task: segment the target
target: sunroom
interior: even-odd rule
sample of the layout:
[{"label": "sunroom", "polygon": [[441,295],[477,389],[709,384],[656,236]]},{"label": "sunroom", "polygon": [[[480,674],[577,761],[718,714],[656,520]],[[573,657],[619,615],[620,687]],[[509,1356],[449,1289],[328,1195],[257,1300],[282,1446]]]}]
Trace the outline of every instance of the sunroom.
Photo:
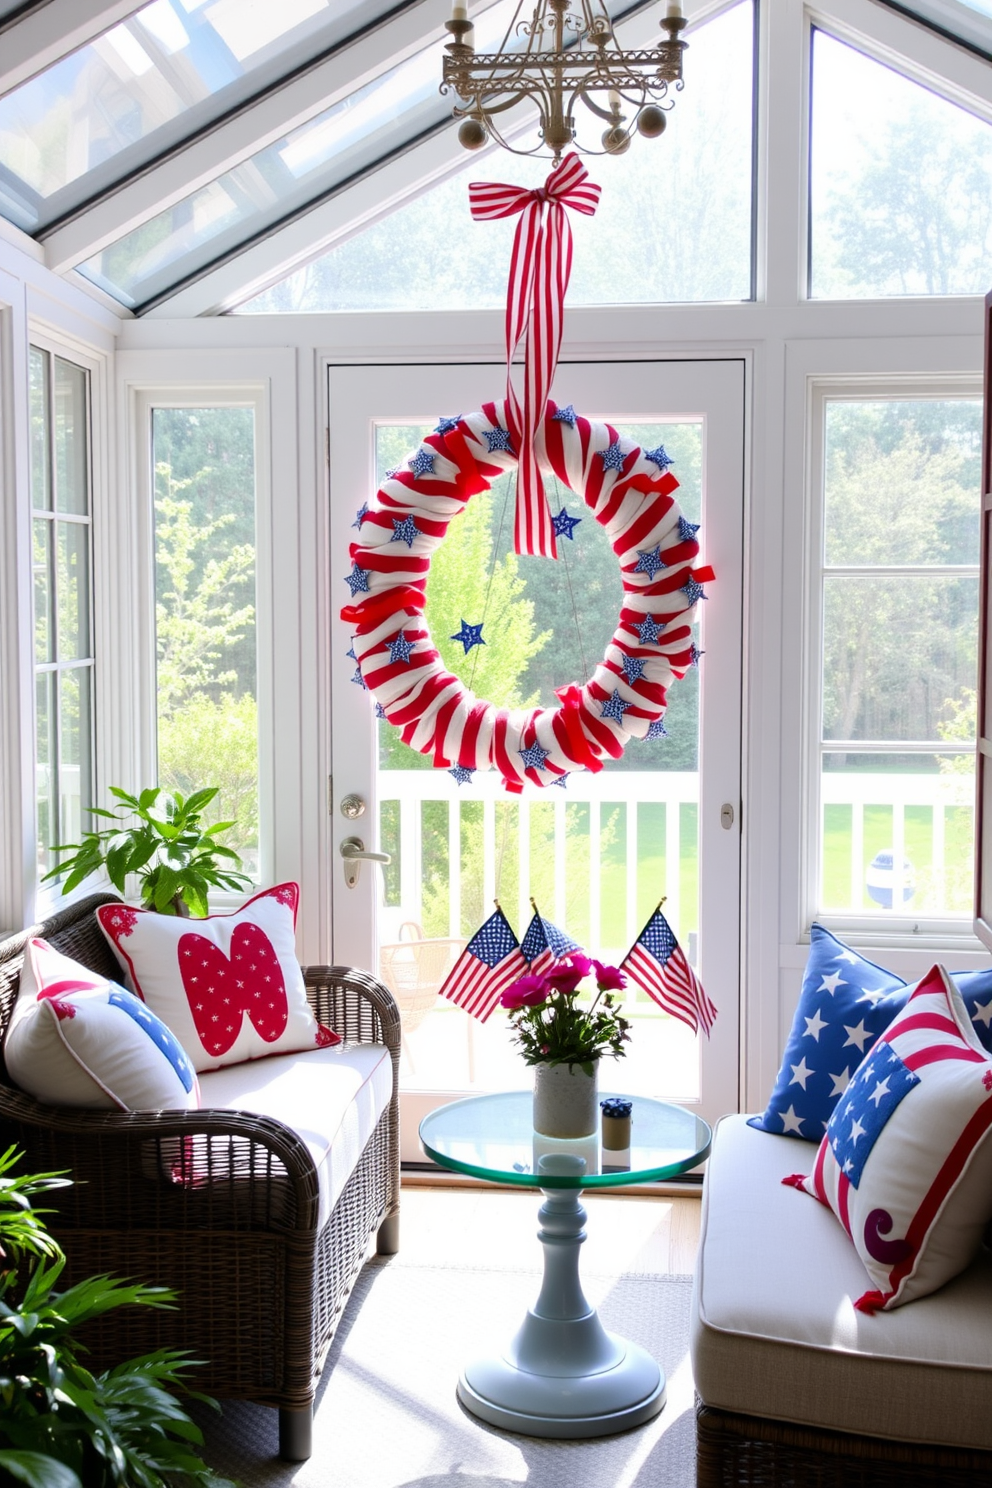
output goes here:
[{"label": "sunroom", "polygon": [[[970,0],[686,0],[684,79],[662,133],[583,160],[602,194],[594,216],[572,215],[574,263],[552,396],[669,464],[711,579],[695,612],[691,664],[672,686],[664,724],[597,769],[508,791],[498,771],[462,770],[405,744],[364,683],[347,617],[356,514],[435,429],[505,396],[504,312],[515,220],[473,220],[469,181],[541,186],[548,174],[526,106],[499,144],[466,154],[439,85],[450,10],[442,0],[0,0],[0,928],[12,934],[63,907],[56,844],[76,843],[112,790],[220,788],[211,806],[254,889],[298,883],[297,954],[304,965],[363,967],[393,991],[402,1014],[401,1153],[408,1182],[437,1180],[417,1136],[421,1120],[445,1102],[531,1085],[504,1018],[475,1019],[438,991],[497,902],[520,939],[536,910],[601,961],[622,963],[659,905],[717,1014],[708,1037],[640,990],[627,998],[632,1038],[610,1088],[677,1104],[705,1121],[766,1107],[790,1032],[815,923],[909,983],[939,960],[958,972],[989,967],[974,925],[985,292],[992,286],[992,4]],[[622,589],[608,538],[564,481],[547,479],[559,557],[513,552],[513,477],[507,474],[472,501],[433,561],[428,617],[444,663],[497,708],[541,708],[591,677],[612,636]],[[607,0],[620,47],[654,46],[667,8],[656,0]],[[513,0],[468,0],[480,47],[498,45],[517,11]],[[218,893],[211,912],[228,913],[244,895]]]}]

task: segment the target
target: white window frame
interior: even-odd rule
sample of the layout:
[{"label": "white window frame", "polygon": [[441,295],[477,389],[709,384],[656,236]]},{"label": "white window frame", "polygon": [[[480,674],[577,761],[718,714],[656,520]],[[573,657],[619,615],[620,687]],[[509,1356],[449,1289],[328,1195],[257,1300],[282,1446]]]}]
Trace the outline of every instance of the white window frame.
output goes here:
[{"label": "white window frame", "polygon": [[[25,370],[31,347],[36,347],[82,368],[87,374],[90,556],[92,687],[92,717],[93,805],[97,803],[120,743],[118,711],[113,695],[117,641],[121,625],[121,597],[117,589],[114,532],[116,515],[108,435],[108,358],[62,330],[32,318],[27,321],[24,350]],[[41,919],[91,890],[84,884],[64,898],[58,880],[48,884],[38,883],[36,792],[34,777],[36,742],[33,587],[30,557],[30,525],[33,515],[30,485],[30,437],[26,447],[25,517],[28,524],[28,564],[25,576],[30,622],[28,640],[31,661],[28,685],[22,692],[22,707],[27,707],[30,744],[30,837],[32,852],[28,883],[33,885],[33,918]]]},{"label": "white window frame", "polygon": [[[804,629],[806,640],[806,718],[803,847],[807,915],[844,936],[853,935],[862,943],[867,935],[884,939],[936,938],[948,946],[971,946],[973,939],[971,910],[958,917],[913,914],[828,911],[822,907],[822,755],[827,751],[822,737],[824,545],[826,454],[826,412],[830,402],[982,399],[982,377],[948,376],[941,378],[912,376],[862,379],[821,378],[810,381],[808,424],[809,454],[806,569],[807,575]],[[864,566],[866,577],[874,571],[871,565]],[[979,572],[976,554],[975,577]]]},{"label": "white window frame", "polygon": [[[302,810],[301,774],[316,728],[302,684],[316,643],[306,614],[311,594],[310,576],[318,559],[297,492],[300,479],[297,455],[297,372],[295,352],[278,349],[248,352],[204,350],[195,353],[161,350],[118,354],[118,397],[123,433],[122,448],[132,521],[131,547],[135,576],[135,613],[139,618],[134,649],[133,689],[138,747],[130,789],[150,784],[157,777],[157,752],[154,529],[151,410],[155,407],[251,406],[255,413],[256,549],[255,588],[259,774],[259,873],[263,884],[292,879],[306,885],[315,874],[312,839],[317,829]],[[244,896],[216,893],[210,903],[221,911]],[[304,893],[310,920],[318,920],[317,894]],[[298,929],[301,939],[311,932],[302,912]]]}]

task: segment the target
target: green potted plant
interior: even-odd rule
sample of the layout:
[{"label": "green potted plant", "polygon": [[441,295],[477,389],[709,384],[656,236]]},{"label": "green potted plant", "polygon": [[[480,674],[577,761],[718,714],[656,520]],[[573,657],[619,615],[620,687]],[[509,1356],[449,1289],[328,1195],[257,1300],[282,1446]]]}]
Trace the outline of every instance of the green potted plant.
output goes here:
[{"label": "green potted plant", "polygon": [[34,1488],[238,1488],[231,1481],[213,1472],[196,1453],[203,1435],[172,1392],[182,1389],[192,1398],[215,1405],[209,1397],[187,1389],[182,1376],[196,1362],[165,1348],[94,1375],[81,1361],[86,1349],[75,1334],[87,1321],[122,1305],[170,1307],[176,1298],[172,1291],[104,1276],[90,1277],[62,1291],[55,1288],[66,1258],[31,1203],[35,1195],[68,1183],[63,1174],[11,1175],[18,1156],[12,1147],[0,1156],[0,1485],[25,1484]]},{"label": "green potted plant", "polygon": [[66,895],[97,869],[105,867],[111,883],[123,896],[128,875],[135,874],[140,879],[142,905],[163,914],[207,916],[210,888],[249,889],[252,881],[238,869],[242,861],[238,853],[216,839],[235,823],[227,820],[204,828],[200,813],[218,793],[218,787],[199,790],[186,797],[177,792],[163,792],[161,787],[147,788],[137,797],[118,787],[110,787],[110,792],[123,804],[114,810],[89,808],[90,815],[110,820],[114,825],[85,832],[81,843],[51,846],[51,852],[72,854],[43,876],[42,882],[63,877],[62,890]]}]

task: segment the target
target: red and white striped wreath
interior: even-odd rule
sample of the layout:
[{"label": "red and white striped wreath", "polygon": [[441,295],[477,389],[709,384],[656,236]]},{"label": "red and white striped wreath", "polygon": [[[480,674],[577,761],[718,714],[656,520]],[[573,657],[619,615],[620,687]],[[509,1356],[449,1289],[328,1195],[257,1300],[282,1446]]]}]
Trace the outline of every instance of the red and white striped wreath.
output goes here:
[{"label": "red and white striped wreath", "polygon": [[350,602],[340,613],[354,633],[352,647],[361,680],[406,744],[459,773],[496,768],[510,791],[519,793],[525,780],[545,787],[578,770],[600,771],[606,758],[620,758],[629,739],[662,734],[667,687],[698,660],[690,629],[703,584],[715,577],[710,567],[693,567],[699,552],[695,525],[687,522],[672,494],[678,487],[663,449],[646,452],[612,428],[549,402],[535,441],[536,457],[585,503],[609,537],[620,564],[623,598],[616,630],[590,681],[559,688],[557,707],[508,710],[476,697],[444,666],[423,616],[431,557],[468,501],[517,462],[501,401],[485,404],[481,411],[441,421],[402,468],[386,478],[372,502],[357,514],[358,539],[351,545]]}]

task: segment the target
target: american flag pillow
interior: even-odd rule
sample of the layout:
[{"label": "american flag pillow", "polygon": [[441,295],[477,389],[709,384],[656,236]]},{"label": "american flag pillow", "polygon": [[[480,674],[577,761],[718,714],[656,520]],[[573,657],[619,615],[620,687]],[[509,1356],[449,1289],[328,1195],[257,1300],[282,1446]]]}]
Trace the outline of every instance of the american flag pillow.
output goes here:
[{"label": "american flag pillow", "polygon": [[979,1040],[958,989],[942,967],[937,966],[912,991],[904,1008],[872,1046],[833,1112],[810,1175],[795,1175],[783,1181],[808,1192],[832,1209],[852,1239],[874,1286],[854,1303],[864,1313],[891,1308],[934,1291],[965,1267],[975,1254],[992,1211],[992,1059]]}]

